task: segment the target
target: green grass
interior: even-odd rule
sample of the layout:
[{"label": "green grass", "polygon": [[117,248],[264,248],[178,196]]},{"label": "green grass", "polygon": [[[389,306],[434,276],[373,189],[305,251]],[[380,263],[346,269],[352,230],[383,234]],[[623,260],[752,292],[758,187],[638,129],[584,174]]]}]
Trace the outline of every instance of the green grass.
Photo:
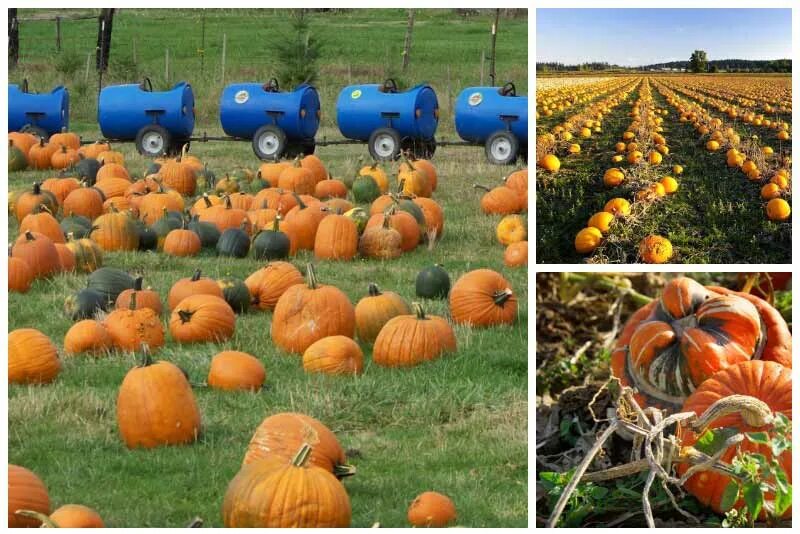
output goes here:
[{"label": "green grass", "polygon": [[[741,172],[726,167],[724,154],[707,152],[689,123],[679,123],[679,115],[653,87],[652,92],[656,106],[668,110],[663,123],[665,137],[671,150],[657,170],[659,176],[672,175],[672,165],[683,165],[684,173],[678,177],[680,190],[649,207],[646,212],[637,216],[634,224],[618,225],[611,237],[593,255],[615,263],[632,263],[638,261],[638,242],[648,234],[658,234],[669,238],[675,252],[672,263],[753,263],[778,264],[791,262],[791,223],[776,223],[768,220],[759,194],[761,183],[748,181]],[[537,169],[537,263],[580,263],[587,258],[574,250],[575,235],[595,212],[601,211],[608,200],[617,196],[632,199],[635,191],[623,186],[609,190],[602,183],[603,172],[613,165],[610,161],[616,143],[630,123],[629,111],[639,92],[633,92],[629,99],[603,120],[603,132],[582,143],[581,154],[561,158],[561,170],[553,177]],[[773,134],[739,123],[735,126],[744,140],[753,133],[761,135],[764,143],[779,148]],[[712,116],[720,116],[711,109]]]},{"label": "green grass", "polygon": [[[187,446],[130,452],[122,443],[116,425],[115,404],[118,387],[135,360],[129,355],[115,354],[102,358],[64,357],[62,373],[51,386],[9,386],[9,462],[33,469],[47,484],[53,504],[82,503],[97,509],[110,526],[182,526],[197,514],[210,526],[221,526],[221,506],[226,486],[238,469],[253,431],[266,416],[283,411],[300,411],[320,419],[335,432],[359,473],[345,482],[353,508],[353,526],[405,526],[407,506],[418,493],[432,489],[450,495],[459,510],[459,526],[527,526],[527,315],[527,271],[506,268],[502,261],[503,247],[496,242],[493,229],[500,218],[481,215],[473,182],[497,184],[512,169],[488,166],[481,148],[441,148],[435,155],[440,185],[434,197],[445,210],[445,236],[432,251],[422,247],[393,261],[315,262],[320,281],[340,287],[354,303],[365,295],[369,281],[414,301],[414,279],[420,268],[442,262],[454,281],[465,272],[482,266],[497,270],[509,280],[521,304],[514,326],[477,330],[455,326],[459,352],[410,370],[388,370],[372,364],[370,346],[363,346],[367,365],[359,378],[312,376],[303,372],[299,358],[280,352],[269,337],[271,313],[251,312],[237,318],[235,338],[224,344],[179,345],[171,341],[155,355],[186,368],[193,383],[205,382],[211,357],[225,347],[255,354],[267,368],[266,388],[257,393],[225,393],[198,386],[195,391],[204,421],[200,442]],[[210,277],[245,277],[263,264],[253,259],[222,260],[207,252],[196,258],[176,259],[153,253],[110,253],[104,265],[144,272],[145,281],[165,297],[170,285],[199,267]],[[9,296],[9,330],[25,327],[39,328],[59,346],[72,322],[61,312],[65,296],[86,284],[86,276],[70,274],[36,282],[28,294]],[[447,11],[420,16],[420,33],[415,35],[418,64],[430,73],[451,60],[454,92],[459,78],[465,83],[467,69],[451,42],[468,42],[478,50],[489,41],[481,30],[488,19],[451,22],[446,39],[430,40],[432,33],[441,34]],[[342,54],[380,73],[383,51],[380,22],[401,17],[401,10],[315,15],[315,27],[340,40]],[[137,33],[142,41],[197,37],[194,14],[148,17],[144,11],[124,10],[115,21],[115,38]],[[237,166],[258,166],[249,143],[196,143],[191,149],[218,174]],[[366,147],[321,147],[317,152],[335,176],[352,172]],[[279,15],[267,11],[260,20],[226,11],[222,25],[243,39],[253,27],[270,28]],[[526,79],[525,21],[502,21],[510,28],[523,27],[509,54]],[[91,114],[79,108],[73,128],[87,140],[99,136]],[[26,171],[9,176],[9,189],[20,189],[53,173]],[[119,144],[130,170],[140,174],[148,162],[134,153],[132,144]],[[427,312],[449,316],[446,301],[425,301]],[[21,36],[23,50],[34,47],[23,24]],[[291,260],[300,268],[312,258],[305,252]],[[54,74],[39,72],[43,86],[55,83]],[[9,236],[17,236],[17,222],[9,221]],[[199,81],[197,91],[219,93]],[[251,76],[260,79],[268,74],[266,66]],[[240,46],[241,61],[253,48]],[[365,33],[354,33],[349,25],[358,23]],[[322,130],[334,136],[332,124]],[[49,62],[43,49],[40,64]],[[351,45],[358,53],[343,53]],[[326,73],[334,64],[324,61]],[[216,118],[204,122],[211,129]]]}]

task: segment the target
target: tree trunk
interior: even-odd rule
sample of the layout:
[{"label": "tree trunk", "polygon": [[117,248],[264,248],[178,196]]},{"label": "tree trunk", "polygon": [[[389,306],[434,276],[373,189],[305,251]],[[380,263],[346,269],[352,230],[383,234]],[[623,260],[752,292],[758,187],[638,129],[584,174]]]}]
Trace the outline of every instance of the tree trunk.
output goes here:
[{"label": "tree trunk", "polygon": [[18,31],[19,25],[17,17],[17,8],[9,8],[8,11],[9,42],[8,47],[8,63],[9,69],[15,68],[17,66],[19,57],[19,33]]}]

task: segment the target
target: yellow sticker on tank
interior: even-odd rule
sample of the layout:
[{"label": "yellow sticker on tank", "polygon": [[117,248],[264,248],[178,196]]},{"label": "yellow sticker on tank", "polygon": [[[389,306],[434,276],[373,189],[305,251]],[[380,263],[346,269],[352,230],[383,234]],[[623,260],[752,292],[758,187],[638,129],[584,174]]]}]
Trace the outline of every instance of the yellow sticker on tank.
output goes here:
[{"label": "yellow sticker on tank", "polygon": [[359,89],[355,89],[351,94],[351,98],[354,99],[358,99],[362,95],[362,91]]}]

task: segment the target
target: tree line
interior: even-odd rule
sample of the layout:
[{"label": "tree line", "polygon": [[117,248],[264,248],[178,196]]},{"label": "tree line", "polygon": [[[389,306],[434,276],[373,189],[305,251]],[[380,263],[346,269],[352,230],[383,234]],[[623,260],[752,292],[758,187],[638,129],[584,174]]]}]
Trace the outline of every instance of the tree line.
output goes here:
[{"label": "tree line", "polygon": [[559,62],[536,62],[536,72],[576,72],[599,71],[629,71],[674,69],[695,72],[721,72],[780,73],[792,73],[792,59],[764,60],[727,59],[719,60],[703,60],[697,59],[693,66],[691,58],[687,61],[677,61],[657,63],[635,67],[626,67],[606,62],[588,62],[577,64],[567,64]]}]

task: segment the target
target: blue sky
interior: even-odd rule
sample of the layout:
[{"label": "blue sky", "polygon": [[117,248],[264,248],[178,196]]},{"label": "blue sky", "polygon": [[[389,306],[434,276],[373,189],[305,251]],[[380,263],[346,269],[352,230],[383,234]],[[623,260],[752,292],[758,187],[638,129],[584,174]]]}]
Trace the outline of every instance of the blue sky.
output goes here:
[{"label": "blue sky", "polygon": [[633,66],[688,59],[695,48],[705,50],[709,59],[778,59],[791,57],[791,9],[547,9],[536,9],[536,37],[537,61],[556,61],[571,64],[593,61],[603,61],[624,66]]}]

